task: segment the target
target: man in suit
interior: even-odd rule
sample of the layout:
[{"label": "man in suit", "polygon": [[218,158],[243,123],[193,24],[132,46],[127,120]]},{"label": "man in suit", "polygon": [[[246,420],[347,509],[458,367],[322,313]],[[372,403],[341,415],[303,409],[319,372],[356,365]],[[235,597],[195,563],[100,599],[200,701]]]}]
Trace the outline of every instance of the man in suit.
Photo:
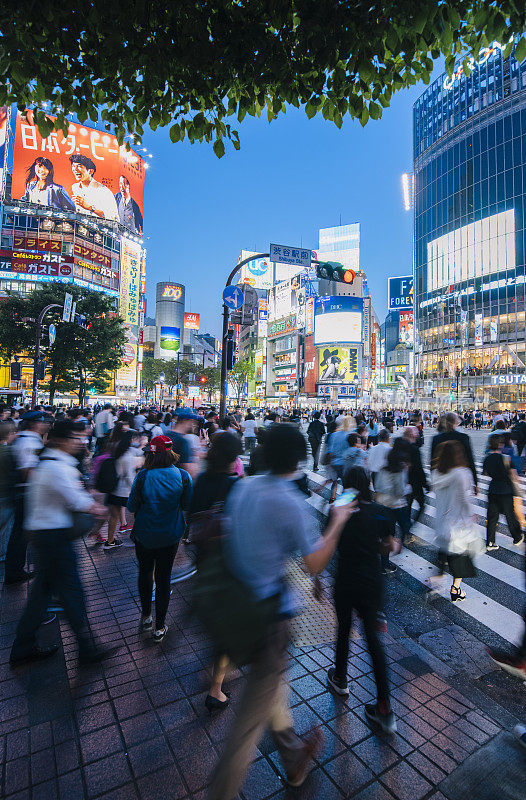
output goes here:
[{"label": "man in suit", "polygon": [[408,482],[412,488],[407,500],[410,516],[413,500],[417,501],[419,508],[413,521],[417,522],[424,511],[425,503],[425,496],[424,491],[429,491],[429,485],[422,464],[418,442],[419,430],[416,426],[412,425],[404,429],[403,437],[408,442],[411,460],[409,465]]},{"label": "man in suit", "polygon": [[431,465],[432,465],[439,445],[446,441],[459,441],[464,450],[468,466],[472,473],[475,486],[474,491],[478,495],[478,480],[470,440],[468,435],[457,430],[460,420],[457,414],[453,412],[448,412],[445,416],[445,430],[441,433],[436,434],[433,438],[431,444]]},{"label": "man in suit", "polygon": [[143,217],[138,204],[131,196],[131,189],[129,179],[125,176],[120,174],[119,181],[119,191],[115,195],[115,199],[117,206],[119,222],[133,232],[142,235],[143,231]]}]

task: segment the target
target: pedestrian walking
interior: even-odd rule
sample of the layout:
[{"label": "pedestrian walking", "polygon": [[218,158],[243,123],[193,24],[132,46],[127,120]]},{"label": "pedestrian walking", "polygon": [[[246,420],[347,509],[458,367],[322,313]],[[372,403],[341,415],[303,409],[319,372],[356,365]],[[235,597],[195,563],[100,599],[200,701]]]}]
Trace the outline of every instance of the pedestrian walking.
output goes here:
[{"label": "pedestrian walking", "polygon": [[325,434],[325,426],[320,419],[320,412],[316,411],[307,429],[307,435],[312,452],[313,462],[313,471],[318,471],[318,462],[319,454],[323,438]]},{"label": "pedestrian walking", "polygon": [[426,475],[423,468],[420,451],[418,443],[419,435],[419,429],[415,426],[408,426],[404,431],[403,435],[408,444],[410,458],[410,462],[408,474],[408,482],[411,488],[407,498],[408,507],[410,518],[412,513],[412,506],[415,499],[418,505],[418,509],[412,522],[418,522],[424,510],[426,501],[424,492],[429,490],[429,486]]},{"label": "pedestrian walking", "polygon": [[256,444],[256,438],[257,424],[254,415],[250,412],[248,412],[241,424],[244,441],[245,453],[251,454]]},{"label": "pedestrian walking", "polygon": [[371,480],[374,488],[377,474],[381,469],[385,467],[387,455],[391,448],[390,440],[391,435],[388,429],[384,428],[378,433],[378,443],[372,447],[367,451],[367,468],[371,476]]},{"label": "pedestrian walking", "polygon": [[500,549],[495,540],[496,528],[500,514],[504,514],[514,546],[519,546],[524,540],[524,535],[521,530],[514,508],[514,477],[512,473],[510,456],[503,455],[502,451],[504,444],[504,438],[498,434],[491,434],[489,443],[490,451],[483,463],[483,474],[488,475],[491,479],[488,491],[486,547],[488,551]]},{"label": "pedestrian walking", "polygon": [[439,431],[433,438],[431,444],[430,462],[433,464],[437,447],[442,443],[446,441],[459,441],[464,451],[466,462],[472,473],[474,484],[474,492],[478,495],[478,479],[470,441],[468,435],[457,430],[460,420],[457,414],[453,412],[448,412],[440,418],[438,427]]},{"label": "pedestrian walking", "polygon": [[12,420],[7,418],[0,421],[0,562],[5,560],[7,546],[13,525],[16,471],[14,459],[11,445],[16,435],[16,426]]},{"label": "pedestrian walking", "polygon": [[[179,543],[185,531],[185,512],[190,502],[192,491],[192,481],[188,473],[177,466],[178,458],[174,453],[172,439],[166,436],[157,436],[151,440],[144,465],[133,481],[127,502],[127,508],[133,515],[133,526],[131,534],[139,566],[138,579],[138,588],[141,604],[140,633],[153,631],[153,639],[158,642],[162,641],[167,632],[166,617],[170,596],[170,576]],[[154,573],[155,577],[155,628],[151,614]]]},{"label": "pedestrian walking", "polygon": [[[410,461],[410,454],[407,443],[403,438],[399,437],[394,440],[393,446],[387,455],[386,464],[376,475],[376,501],[388,510],[387,516],[391,521],[391,532],[394,537],[397,532],[397,524],[400,529],[400,538],[404,544],[410,536],[411,523],[407,499],[410,490],[408,483],[408,472]],[[387,554],[382,554],[382,570],[384,574],[388,574],[396,570],[396,566],[391,563]]]},{"label": "pedestrian walking", "polygon": [[293,483],[299,462],[306,458],[306,442],[300,431],[291,424],[276,424],[268,429],[265,444],[269,473],[240,480],[230,492],[225,506],[228,530],[225,543],[230,569],[260,602],[275,598],[278,613],[267,625],[264,641],[251,658],[245,688],[231,729],[208,792],[208,800],[232,800],[240,788],[256,747],[265,727],[269,726],[284,765],[288,783],[298,787],[305,779],[311,757],[318,752],[321,744],[321,735],[316,729],[303,740],[295,733],[285,696],[286,688],[282,676],[286,667],[289,642],[289,619],[294,610],[294,604],[285,580],[286,564],[292,553],[299,552],[308,571],[313,574],[321,571],[332,557],[342,529],[353,510],[350,506],[333,507],[328,527],[322,540],[314,533],[311,519]]},{"label": "pedestrian walking", "polygon": [[379,554],[401,549],[399,543],[394,541],[383,509],[372,501],[369,478],[365,470],[355,467],[345,472],[343,478],[344,489],[352,488],[358,492],[358,511],[350,517],[343,529],[337,548],[337,560],[334,587],[334,601],[338,624],[335,658],[335,666],[328,670],[327,679],[329,685],[338,695],[349,696],[347,676],[349,652],[349,637],[354,613],[358,614],[362,621],[367,645],[372,662],[377,691],[377,703],[365,706],[365,715],[390,734],[397,730],[396,721],[390,703],[386,661],[377,630],[377,617],[382,608],[382,578],[380,568]]},{"label": "pedestrian walking", "polygon": [[126,534],[132,526],[126,522],[125,511],[133,482],[138,468],[142,465],[143,455],[140,446],[140,432],[133,430],[124,431],[122,438],[115,447],[112,456],[114,460],[117,480],[116,486],[106,496],[105,503],[109,510],[108,531],[107,540],[102,547],[106,551],[118,548],[122,545],[122,540],[115,537],[115,532],[120,519],[119,534]]},{"label": "pedestrian walking", "polygon": [[72,540],[82,533],[83,523],[78,515],[84,512],[102,516],[106,511],[82,487],[78,473],[76,456],[83,445],[83,424],[73,423],[70,419],[55,423],[49,434],[48,446],[28,479],[26,498],[26,529],[36,556],[36,573],[25,609],[18,624],[10,656],[11,665],[52,656],[58,649],[57,645],[42,647],[37,644],[36,635],[52,596],[57,597],[77,640],[80,663],[98,662],[112,652],[96,644],[89,633],[83,588],[78,574],[77,557]]}]

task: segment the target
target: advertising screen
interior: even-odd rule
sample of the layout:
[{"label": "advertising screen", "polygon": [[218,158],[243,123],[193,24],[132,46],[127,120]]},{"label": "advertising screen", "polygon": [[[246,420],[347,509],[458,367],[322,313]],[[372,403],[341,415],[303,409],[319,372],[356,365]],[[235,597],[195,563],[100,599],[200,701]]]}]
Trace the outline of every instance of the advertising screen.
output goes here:
[{"label": "advertising screen", "polygon": [[403,308],[413,308],[413,276],[405,276],[403,277],[393,277],[388,279],[389,310],[395,310]]},{"label": "advertising screen", "polygon": [[180,349],[180,328],[169,326],[161,326],[160,331],[160,345],[161,357],[170,360],[176,357],[178,352]]},{"label": "advertising screen", "polygon": [[399,311],[399,341],[409,347],[413,347],[414,320],[412,309],[407,311]]},{"label": "advertising screen", "polygon": [[119,222],[137,235],[143,234],[143,216],[145,163],[138,154],[119,145],[114,136],[77,123],[70,123],[67,137],[56,131],[44,139],[32,122],[32,113],[28,111],[28,120],[18,111],[16,123],[11,197],[58,210],[79,213]]},{"label": "advertising screen", "polygon": [[116,373],[116,386],[123,386],[132,387],[136,385],[137,377],[138,338],[129,325],[125,326],[127,340],[124,346],[124,350],[122,358],[122,367]]},{"label": "advertising screen", "polygon": [[358,380],[358,348],[352,348],[332,347],[319,350],[318,383],[335,384],[350,383]]},{"label": "advertising screen", "polygon": [[[273,284],[273,266],[269,258],[261,258],[250,261],[241,268],[241,276],[239,282],[244,283],[258,289],[269,290]],[[243,260],[251,255],[251,251],[242,251],[240,260]]]},{"label": "advertising screen", "polygon": [[314,332],[314,341],[315,345],[332,344],[347,344],[362,343],[362,337],[363,299],[352,297],[327,297],[316,298],[315,303]]},{"label": "advertising screen", "polygon": [[0,189],[2,186],[5,151],[5,144],[7,133],[8,120],[9,108],[5,106],[0,106]]},{"label": "advertising screen", "polygon": [[305,337],[303,370],[304,386],[305,392],[309,395],[315,394],[316,388],[316,365],[317,351],[315,345],[314,347],[313,335]]},{"label": "advertising screen", "polygon": [[184,328],[188,330],[199,330],[200,315],[197,313],[189,312],[185,312],[184,317]]},{"label": "advertising screen", "polygon": [[134,325],[138,325],[139,301],[140,275],[140,266],[141,248],[139,244],[129,239],[123,238],[121,246],[121,253],[119,314],[123,319],[126,324]]}]

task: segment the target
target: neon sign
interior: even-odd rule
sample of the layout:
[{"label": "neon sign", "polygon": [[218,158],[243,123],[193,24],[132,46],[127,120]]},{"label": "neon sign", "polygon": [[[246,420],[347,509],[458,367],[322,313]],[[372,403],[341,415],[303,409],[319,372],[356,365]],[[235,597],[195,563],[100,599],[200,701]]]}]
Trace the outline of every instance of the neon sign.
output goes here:
[{"label": "neon sign", "polygon": [[[478,61],[477,62],[473,56],[468,59],[468,67],[470,71],[481,66],[488,61],[490,57],[494,55],[498,51],[504,51],[507,45],[494,41],[491,45],[481,50]],[[443,84],[443,88],[448,91],[452,89],[457,81],[465,74],[463,65],[459,64],[455,69],[451,77],[445,77]],[[511,37],[508,43],[512,42],[514,37]]]},{"label": "neon sign", "polygon": [[180,299],[182,295],[182,291],[181,287],[177,286],[168,286],[163,289],[162,297],[174,300]]}]

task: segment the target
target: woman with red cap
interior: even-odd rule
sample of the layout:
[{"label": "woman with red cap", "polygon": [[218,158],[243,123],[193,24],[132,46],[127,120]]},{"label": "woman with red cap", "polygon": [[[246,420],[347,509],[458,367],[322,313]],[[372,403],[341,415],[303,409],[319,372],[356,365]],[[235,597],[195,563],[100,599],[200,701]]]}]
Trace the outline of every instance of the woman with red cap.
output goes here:
[{"label": "woman with red cap", "polygon": [[[134,514],[134,524],[131,537],[135,543],[136,553],[139,565],[138,586],[142,611],[140,632],[153,631],[154,640],[161,642],[168,629],[165,622],[169,602],[171,571],[179,542],[185,530],[184,510],[188,507],[192,494],[192,480],[188,473],[176,466],[179,458],[172,450],[173,443],[170,437],[162,435],[152,438],[143,469],[136,476],[128,501],[128,510]],[[154,571],[155,575],[155,630],[151,613]]]}]

